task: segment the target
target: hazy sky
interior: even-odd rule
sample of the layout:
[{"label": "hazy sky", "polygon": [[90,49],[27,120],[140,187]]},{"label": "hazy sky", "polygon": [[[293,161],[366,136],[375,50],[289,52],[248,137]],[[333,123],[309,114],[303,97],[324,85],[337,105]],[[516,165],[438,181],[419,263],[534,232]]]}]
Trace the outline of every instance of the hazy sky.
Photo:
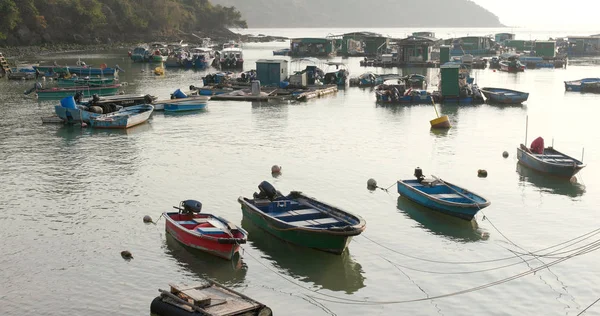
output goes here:
[{"label": "hazy sky", "polygon": [[501,22],[508,26],[528,26],[533,27],[538,26],[560,28],[568,28],[587,27],[595,29],[600,29],[600,21],[598,14],[600,7],[600,0],[572,0],[568,1],[544,0],[471,0],[499,16]]}]

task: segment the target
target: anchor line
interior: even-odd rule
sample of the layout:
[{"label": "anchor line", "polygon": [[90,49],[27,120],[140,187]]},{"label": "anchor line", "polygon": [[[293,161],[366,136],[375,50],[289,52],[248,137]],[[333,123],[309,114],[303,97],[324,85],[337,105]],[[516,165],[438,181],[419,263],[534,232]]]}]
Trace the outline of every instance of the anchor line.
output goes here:
[{"label": "anchor line", "polygon": [[569,259],[595,251],[600,249],[600,245],[594,245],[585,250],[580,251],[576,253],[540,266],[506,278],[482,285],[464,290],[430,297],[414,299],[391,301],[374,301],[350,299],[322,293],[317,294],[331,298],[323,298],[311,296],[315,299],[333,303],[355,305],[387,305],[408,303],[424,301],[443,298],[465,294],[481,290],[512,281],[548,268],[551,266],[561,263]]},{"label": "anchor line", "polygon": [[588,306],[578,314],[576,315],[579,316],[585,313],[585,312],[599,301],[600,301],[600,296],[598,299]]}]

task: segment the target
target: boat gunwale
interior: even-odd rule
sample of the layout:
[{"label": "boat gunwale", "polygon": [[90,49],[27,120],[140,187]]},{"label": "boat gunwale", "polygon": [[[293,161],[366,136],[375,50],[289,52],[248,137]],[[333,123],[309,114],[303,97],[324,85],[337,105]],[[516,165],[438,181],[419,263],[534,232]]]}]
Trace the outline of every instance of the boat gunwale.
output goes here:
[{"label": "boat gunwale", "polygon": [[[526,151],[519,147],[517,147],[517,150],[522,152],[524,153],[529,157],[542,164],[547,165],[564,168],[569,168],[575,170],[580,170],[587,166],[586,165],[586,164],[579,160],[563,153],[558,151],[552,147],[547,147],[550,149],[558,154],[559,154],[576,162],[577,164],[573,166],[573,165],[562,164],[553,162],[545,161],[539,158],[533,154]],[[518,161],[522,161],[519,158]],[[517,157],[518,159],[518,154]]]},{"label": "boat gunwale", "polygon": [[[240,232],[245,238],[217,237],[211,236],[207,234],[203,234],[194,230],[189,229],[185,227],[178,223],[169,216],[169,214],[181,214],[177,212],[163,212],[163,217],[168,221],[174,225],[179,229],[184,232],[195,237],[208,240],[219,243],[219,240],[224,240],[235,241],[231,244],[243,244],[247,242],[248,232],[242,228],[234,224],[235,227],[231,227],[230,230],[236,230]],[[207,217],[213,218],[217,220],[226,225],[229,222],[224,222],[225,219],[223,219],[218,216],[208,213],[202,213],[203,215],[207,215]],[[236,242],[240,240],[243,240],[243,242]],[[178,238],[175,239],[179,240]]]},{"label": "boat gunwale", "polygon": [[[249,199],[245,197],[241,196],[238,198],[238,202],[254,213],[262,217],[266,221],[269,226],[274,226],[269,223],[274,223],[284,227],[283,230],[297,230],[326,235],[355,236],[360,235],[366,228],[366,222],[362,217],[341,209],[332,205],[318,201],[315,198],[309,197],[297,191],[292,191],[287,197],[290,201],[289,195],[296,194],[299,196],[295,199],[302,198],[316,202],[320,204],[328,206],[332,209],[347,215],[356,219],[358,222],[357,224],[344,226],[337,228],[312,228],[303,226],[291,225],[287,222],[281,220],[262,211],[252,203],[253,199]],[[340,220],[339,219],[326,212],[329,217]],[[274,227],[272,228],[276,230],[280,230],[280,228]],[[343,230],[341,229],[352,228],[352,230]],[[276,200],[271,202],[276,202]]]},{"label": "boat gunwale", "polygon": [[[443,181],[444,184],[449,187],[453,190],[450,186],[454,186],[463,190],[467,193],[472,194],[484,200],[484,203],[478,203],[474,201],[471,203],[464,203],[448,201],[437,198],[429,194],[419,190],[412,186],[404,182],[405,180],[398,180],[397,183],[402,185],[410,190],[411,190],[436,202],[442,204],[449,206],[464,208],[472,208],[476,207],[480,210],[490,205],[491,205],[491,201],[481,195],[476,193],[444,180]],[[465,194],[461,192],[462,195],[466,195]]]}]

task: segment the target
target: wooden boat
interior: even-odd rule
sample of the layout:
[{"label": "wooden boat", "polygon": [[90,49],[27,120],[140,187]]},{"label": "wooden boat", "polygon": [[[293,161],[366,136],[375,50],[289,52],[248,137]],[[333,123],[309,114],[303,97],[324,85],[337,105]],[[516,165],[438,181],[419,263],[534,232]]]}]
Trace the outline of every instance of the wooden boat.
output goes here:
[{"label": "wooden boat", "polygon": [[583,92],[581,91],[584,89],[582,89],[585,84],[590,83],[600,83],[600,78],[584,78],[582,79],[570,81],[566,81],[564,82],[565,86],[565,91]]},{"label": "wooden boat", "polygon": [[518,162],[530,168],[546,174],[569,179],[579,172],[582,169],[586,166],[583,162],[560,152],[551,147],[544,148],[543,153],[539,154],[534,153],[528,148],[522,144],[517,149],[517,156]]},{"label": "wooden boat", "polygon": [[99,78],[81,77],[83,78],[75,77],[69,78],[58,78],[57,80],[59,87],[87,86],[102,85],[107,85],[114,84],[116,79],[114,78],[103,78],[97,77]]},{"label": "wooden boat", "polygon": [[480,90],[486,98],[489,101],[493,103],[510,104],[520,104],[528,99],[529,93],[514,90],[499,88],[484,87],[480,89]]},{"label": "wooden boat", "polygon": [[238,69],[243,68],[244,59],[243,58],[243,52],[241,46],[238,44],[225,44],[223,50],[219,54],[219,62],[221,69]]},{"label": "wooden boat", "polygon": [[500,68],[501,71],[512,72],[514,73],[519,72],[524,72],[526,67],[517,60],[511,60],[509,61],[501,61],[499,62]]},{"label": "wooden boat", "polygon": [[31,93],[35,91],[38,99],[61,99],[65,97],[72,96],[80,92],[83,97],[90,97],[93,95],[103,96],[110,95],[114,95],[118,93],[118,89],[122,86],[119,84],[106,85],[92,86],[80,86],[64,88],[41,88],[41,85],[36,84],[33,88],[25,92],[26,95]]},{"label": "wooden boat", "polygon": [[[76,105],[69,104],[63,105],[61,100],[61,105],[55,106],[55,112],[56,116],[66,123],[79,123],[81,122],[90,123],[91,117],[95,117],[104,114],[112,113],[120,110],[123,108],[143,104],[150,104],[157,98],[150,95],[136,95],[130,94],[128,95],[122,95],[101,97],[95,96],[86,101],[76,103]],[[76,95],[75,100],[79,99]]]},{"label": "wooden boat", "polygon": [[164,111],[169,112],[191,111],[204,109],[207,105],[207,101],[211,98],[204,96],[199,96],[195,97],[190,97],[182,99],[175,99],[165,103],[164,106]]},{"label": "wooden boat", "polygon": [[245,230],[235,225],[221,217],[210,214],[200,214],[202,205],[199,201],[191,200],[186,200],[181,202],[179,207],[174,207],[180,212],[162,213],[166,220],[166,231],[183,244],[190,247],[201,250],[224,259],[231,260],[235,253],[239,251],[240,245],[246,243],[248,234]]},{"label": "wooden boat", "polygon": [[273,314],[270,308],[260,303],[245,295],[223,285],[208,279],[206,284],[190,285],[170,285],[170,291],[158,290],[161,294],[152,301],[150,309],[152,315],[165,316],[247,316],[253,315],[260,316],[272,316]]},{"label": "wooden boat", "polygon": [[467,220],[471,220],[476,215],[478,211],[490,205],[489,201],[483,197],[458,186],[435,177],[432,179],[426,179],[423,175],[421,168],[415,168],[415,175],[416,179],[406,180],[398,180],[397,185],[398,193],[407,198],[415,202],[431,209]]},{"label": "wooden boat", "polygon": [[118,65],[113,68],[104,67],[98,68],[94,68],[87,66],[53,66],[33,66],[33,68],[38,70],[41,73],[65,73],[76,74],[79,76],[91,76],[114,75],[119,71],[123,71]]},{"label": "wooden boat", "polygon": [[252,221],[256,226],[281,239],[294,244],[337,254],[342,254],[350,242],[352,237],[361,234],[366,225],[365,220],[358,216],[307,196],[300,192],[292,191],[288,196],[283,196],[269,183],[264,181],[258,186],[261,193],[255,193],[252,199],[239,196],[238,201],[241,205],[244,217]]},{"label": "wooden boat", "polygon": [[144,104],[129,107],[119,111],[90,118],[90,125],[95,128],[118,129],[124,129],[144,123],[149,119],[154,109],[153,105]]}]

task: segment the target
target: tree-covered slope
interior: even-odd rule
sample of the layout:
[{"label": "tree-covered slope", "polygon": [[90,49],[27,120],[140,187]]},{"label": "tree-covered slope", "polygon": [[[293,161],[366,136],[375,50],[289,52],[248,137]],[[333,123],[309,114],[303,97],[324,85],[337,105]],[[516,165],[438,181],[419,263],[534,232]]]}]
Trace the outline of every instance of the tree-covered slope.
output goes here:
[{"label": "tree-covered slope", "polygon": [[176,35],[180,33],[202,30],[215,30],[227,27],[246,27],[246,23],[235,8],[212,4],[207,0],[0,0],[0,44],[19,45],[38,44],[46,42],[76,42],[76,43],[113,40],[128,41],[142,40],[147,37]]}]

